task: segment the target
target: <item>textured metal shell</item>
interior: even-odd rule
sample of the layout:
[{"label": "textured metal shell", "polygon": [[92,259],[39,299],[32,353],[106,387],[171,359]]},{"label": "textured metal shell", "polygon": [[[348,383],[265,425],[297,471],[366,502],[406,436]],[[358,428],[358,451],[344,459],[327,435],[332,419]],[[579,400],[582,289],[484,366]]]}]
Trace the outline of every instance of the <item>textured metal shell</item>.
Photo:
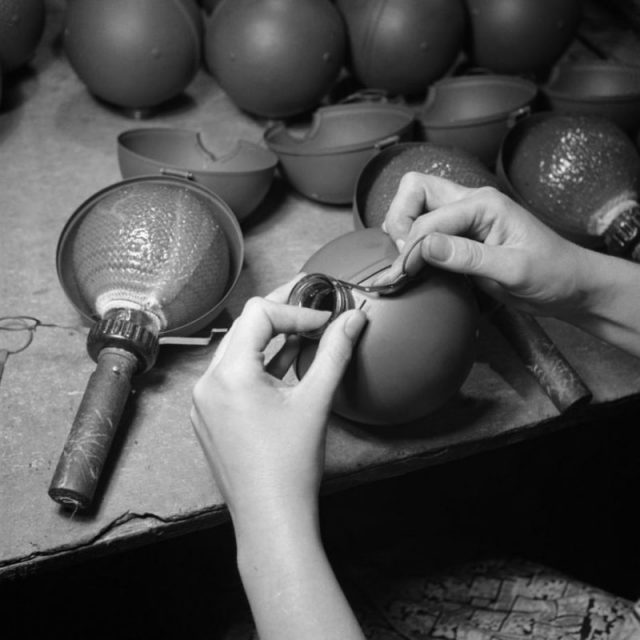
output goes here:
[{"label": "textured metal shell", "polygon": [[498,187],[499,183],[496,177],[479,159],[465,151],[457,148],[441,146],[426,142],[409,142],[397,144],[382,151],[365,166],[360,175],[356,186],[354,202],[354,214],[356,227],[379,227],[382,223],[403,175],[410,171],[418,171],[449,179],[471,188],[486,186]]},{"label": "textured metal shell", "polygon": [[58,269],[62,284],[73,303],[86,315],[96,318],[115,308],[141,309],[157,319],[158,330],[165,333],[186,328],[192,329],[204,319],[211,321],[213,313],[238,278],[241,258],[241,237],[237,221],[223,202],[204,188],[171,178],[144,178],[121,182],[97,194],[82,205],[71,218],[61,236],[58,249]]},{"label": "textured metal shell", "polygon": [[578,236],[599,236],[615,211],[625,202],[637,199],[640,182],[640,156],[629,137],[610,120],[595,117],[564,114],[536,114],[513,128],[505,139],[502,152],[501,167],[518,199],[546,222],[557,229]]}]

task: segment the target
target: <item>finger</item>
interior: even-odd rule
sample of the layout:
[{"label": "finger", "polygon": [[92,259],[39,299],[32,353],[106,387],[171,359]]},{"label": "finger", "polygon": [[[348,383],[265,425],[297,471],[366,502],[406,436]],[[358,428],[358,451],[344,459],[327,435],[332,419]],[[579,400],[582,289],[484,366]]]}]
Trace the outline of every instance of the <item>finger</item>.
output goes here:
[{"label": "finger", "polygon": [[405,238],[409,233],[416,219],[427,212],[468,196],[473,190],[457,184],[449,180],[435,176],[416,172],[409,172],[401,179],[398,189],[391,203],[383,224],[384,229],[396,242],[401,251]]},{"label": "finger", "polygon": [[[515,250],[504,246],[493,246],[465,238],[438,233],[434,233],[426,237],[422,242],[420,248],[420,256],[427,263],[455,272],[493,280],[503,286],[509,288],[521,286],[525,278],[526,267],[524,263],[522,251]],[[408,273],[414,267],[407,265]]]},{"label": "finger", "polygon": [[435,233],[445,234],[451,236],[469,236],[479,240],[484,240],[488,234],[495,216],[489,204],[491,200],[481,191],[466,190],[471,194],[464,199],[441,206],[416,220],[408,234],[404,238],[401,252],[389,269],[384,272],[372,284],[383,285],[393,281],[405,272],[414,275],[418,273],[424,263],[421,250],[417,250],[418,245],[427,237]]},{"label": "finger", "polygon": [[293,287],[305,274],[301,272],[292,279],[286,283],[281,285],[265,296],[265,299],[276,302],[282,303],[286,303],[288,300],[290,292]]},{"label": "finger", "polygon": [[329,407],[336,389],[351,358],[354,346],[367,323],[366,314],[360,310],[352,310],[342,314],[332,322],[324,333],[313,361],[297,388],[297,392],[304,394],[325,409]]},{"label": "finger", "polygon": [[236,325],[236,321],[234,321],[231,326],[218,345],[209,365],[207,368],[207,373],[213,370],[224,356],[227,346],[233,338],[234,329]]},{"label": "finger", "polygon": [[286,338],[284,343],[277,353],[271,359],[265,367],[265,371],[271,375],[279,379],[283,378],[293,363],[300,352],[301,338],[299,335],[291,335]]},{"label": "finger", "polygon": [[234,324],[234,332],[226,346],[224,357],[246,359],[257,356],[262,359],[262,352],[274,336],[281,333],[290,334],[309,332],[319,328],[325,324],[330,316],[330,312],[283,304],[257,297],[251,299],[246,303],[242,313]]},{"label": "finger", "polygon": [[[213,370],[225,355],[228,346],[233,340],[234,342],[238,339],[234,337],[240,316],[234,322],[225,336],[220,342],[212,359],[207,369],[207,372]],[[285,303],[288,299],[290,291],[297,281],[303,277],[305,273],[300,273],[288,282],[275,289],[267,296],[263,299],[274,303],[281,304]],[[328,317],[327,312],[322,312],[324,315],[322,320],[316,320],[319,324],[312,328],[317,328],[327,321]]]}]

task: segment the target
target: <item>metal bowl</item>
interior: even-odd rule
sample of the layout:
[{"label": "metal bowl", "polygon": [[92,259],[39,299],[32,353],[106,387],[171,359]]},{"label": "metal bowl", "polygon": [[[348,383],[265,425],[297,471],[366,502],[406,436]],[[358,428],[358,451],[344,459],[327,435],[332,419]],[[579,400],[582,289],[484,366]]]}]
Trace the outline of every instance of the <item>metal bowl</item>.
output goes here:
[{"label": "metal bowl", "polygon": [[500,75],[470,75],[446,78],[433,84],[429,90],[419,117],[424,138],[430,142],[462,148],[478,157],[489,166],[494,166],[503,137],[518,119],[530,113],[532,103],[537,94],[537,86],[532,82],[522,78]]},{"label": "metal bowl", "polygon": [[[216,222],[227,239],[229,265],[226,281],[221,294],[207,306],[201,299],[197,304],[198,310],[182,309],[179,315],[183,319],[176,323],[170,323],[159,332],[161,336],[188,336],[208,326],[221,311],[240,275],[244,256],[244,241],[238,221],[225,202],[218,196],[201,185],[168,176],[147,176],[119,182],[97,192],[80,205],[68,220],[61,233],[56,252],[57,273],[63,290],[74,307],[86,320],[95,321],[100,317],[94,300],[88,299],[83,292],[83,285],[74,266],[74,257],[85,220],[102,206],[117,206],[119,198],[125,199],[131,191],[139,189],[141,193],[162,194],[169,189],[186,207],[191,201],[197,205],[197,215],[209,218]],[[167,273],[180,272],[176,269],[183,257],[192,267],[190,274],[191,281],[165,283],[174,290],[181,289],[194,299],[190,290],[201,289],[204,283],[199,281],[199,274],[204,277],[210,264],[215,265],[216,257],[209,254],[194,255],[195,248],[188,240],[199,232],[196,225],[189,229],[190,216],[183,216],[180,222],[171,228],[159,227],[156,235],[163,242],[170,242],[171,250],[167,255],[162,255],[162,247],[156,248],[150,247],[147,253],[160,255],[163,260],[156,260],[156,266],[145,260],[137,271],[152,274],[165,268]],[[139,242],[134,237],[127,243],[112,244],[114,233],[106,240],[103,236],[91,239],[97,249],[96,265],[105,254],[111,256],[109,263],[101,267],[115,276],[130,277],[126,265],[134,263],[136,256],[130,258],[128,254],[132,245],[141,253],[147,240],[146,230],[141,228]],[[176,306],[189,306],[181,292],[166,299],[165,304]],[[130,210],[132,215],[148,215],[139,208]],[[90,277],[95,280],[97,266]],[[159,219],[168,217],[160,215]]]},{"label": "metal bowl", "polygon": [[307,197],[328,204],[350,204],[357,178],[364,165],[383,148],[413,136],[414,113],[409,109],[399,104],[366,102],[322,107],[315,112],[310,126],[300,134],[282,123],[273,124],[265,133],[265,142],[279,157],[283,174],[294,188]]},{"label": "metal bowl", "polygon": [[200,133],[188,130],[164,128],[141,128],[122,132],[118,138],[118,161],[123,178],[131,178],[146,175],[170,175],[198,183],[215,193],[227,203],[240,222],[254,211],[266,195],[273,181],[278,160],[274,154],[261,146],[241,139],[232,150],[224,155],[216,156],[204,146]]},{"label": "metal bowl", "polygon": [[541,89],[550,109],[561,112],[569,112],[607,117],[629,133],[635,131],[640,124],[640,68],[623,64],[607,62],[577,62],[557,65],[553,70],[547,82]]}]

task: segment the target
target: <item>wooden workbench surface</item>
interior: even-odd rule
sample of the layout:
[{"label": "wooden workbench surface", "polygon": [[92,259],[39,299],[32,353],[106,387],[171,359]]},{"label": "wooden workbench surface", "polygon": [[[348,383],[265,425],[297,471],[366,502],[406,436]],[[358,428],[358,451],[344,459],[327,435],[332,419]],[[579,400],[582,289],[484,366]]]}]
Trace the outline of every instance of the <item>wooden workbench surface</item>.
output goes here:
[{"label": "wooden workbench surface", "polygon": [[[260,142],[265,123],[242,114],[217,87],[209,74],[202,70],[181,99],[149,120],[137,121],[94,100],[71,69],[60,48],[62,2],[48,2],[47,30],[31,66],[5,84],[0,120],[0,316],[29,316],[39,320],[30,345],[23,352],[9,356],[0,385],[0,577],[136,544],[227,520],[227,512],[195,439],[189,421],[190,390],[215,351],[216,343],[206,347],[164,347],[153,371],[136,379],[134,392],[102,481],[95,511],[77,515],[61,509],[47,495],[48,485],[94,364],[84,351],[88,328],[68,302],[58,282],[55,266],[56,243],[65,221],[82,202],[97,191],[121,179],[116,157],[116,138],[123,130],[141,126],[171,126],[201,131],[205,144],[222,154],[240,138]],[[514,441],[585,419],[591,408],[562,418],[492,326],[483,326],[476,363],[460,394],[447,407],[423,422],[399,428],[367,428],[333,417],[328,439],[327,488],[334,489],[406,471]],[[330,240],[353,229],[349,207],[323,207],[292,192],[283,182],[277,180],[265,201],[244,227],[246,259],[238,285],[216,324],[227,327],[250,295],[263,294],[294,275],[312,253]],[[594,393],[594,406],[601,412],[611,403],[635,396],[640,388],[640,362],[564,324],[548,321],[544,325]]]}]

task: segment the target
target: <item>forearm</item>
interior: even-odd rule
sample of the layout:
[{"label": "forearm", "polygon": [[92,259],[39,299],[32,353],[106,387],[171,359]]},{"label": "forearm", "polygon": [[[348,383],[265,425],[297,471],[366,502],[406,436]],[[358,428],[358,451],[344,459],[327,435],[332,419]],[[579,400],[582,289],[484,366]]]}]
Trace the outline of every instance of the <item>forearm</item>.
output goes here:
[{"label": "forearm", "polygon": [[330,566],[321,542],[316,508],[304,504],[300,509],[288,505],[287,510],[262,508],[253,513],[234,518],[239,570],[261,640],[314,639],[361,640],[364,636]]},{"label": "forearm", "polygon": [[580,292],[579,301],[574,310],[569,312],[563,319],[608,342],[640,358],[640,264],[591,251],[586,250],[580,253],[583,267],[579,272],[580,276],[575,288]]}]

